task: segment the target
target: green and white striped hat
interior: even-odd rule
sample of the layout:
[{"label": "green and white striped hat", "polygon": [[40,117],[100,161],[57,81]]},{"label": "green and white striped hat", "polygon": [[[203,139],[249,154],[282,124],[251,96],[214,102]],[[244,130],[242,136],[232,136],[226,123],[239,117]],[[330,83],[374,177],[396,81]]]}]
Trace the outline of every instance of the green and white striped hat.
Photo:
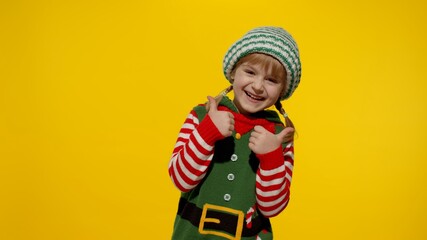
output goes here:
[{"label": "green and white striped hat", "polygon": [[242,58],[252,53],[261,53],[269,55],[275,58],[285,67],[287,74],[287,84],[285,93],[281,96],[281,100],[288,99],[296,89],[300,81],[301,73],[301,66],[298,47],[292,36],[285,30],[279,27],[258,27],[248,32],[230,47],[225,56],[223,62],[223,71],[227,79],[232,82],[230,75],[236,63]]}]

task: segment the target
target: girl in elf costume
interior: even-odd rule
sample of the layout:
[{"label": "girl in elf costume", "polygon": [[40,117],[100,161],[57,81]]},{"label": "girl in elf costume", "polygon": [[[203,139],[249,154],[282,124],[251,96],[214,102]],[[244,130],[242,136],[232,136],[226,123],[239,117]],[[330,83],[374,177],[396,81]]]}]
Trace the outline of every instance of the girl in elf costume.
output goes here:
[{"label": "girl in elf costume", "polygon": [[[290,97],[299,84],[301,73],[301,66],[297,44],[288,32],[279,27],[259,27],[248,32],[230,47],[223,60],[223,71],[231,86],[215,98],[208,97],[208,102],[194,107],[186,119],[180,131],[168,168],[172,182],[182,192],[175,221],[172,239],[181,240],[195,240],[199,239],[222,240],[226,239],[237,240],[261,239],[266,240],[273,238],[269,218],[278,215],[288,205],[294,158],[293,138],[294,130],[292,123],[283,109],[280,101]],[[285,118],[284,125],[276,111],[266,109],[274,105]],[[229,99],[226,95],[230,90],[234,90],[234,100]]]}]

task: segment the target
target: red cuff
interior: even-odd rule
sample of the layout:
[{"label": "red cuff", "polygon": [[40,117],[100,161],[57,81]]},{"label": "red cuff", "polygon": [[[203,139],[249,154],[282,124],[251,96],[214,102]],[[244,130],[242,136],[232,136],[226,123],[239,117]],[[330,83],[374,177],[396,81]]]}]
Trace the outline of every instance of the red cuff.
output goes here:
[{"label": "red cuff", "polygon": [[224,138],[222,134],[220,133],[218,129],[212,121],[209,115],[206,115],[204,119],[202,120],[197,128],[197,132],[198,131],[200,135],[206,143],[213,146],[215,142]]},{"label": "red cuff", "polygon": [[284,158],[281,145],[277,149],[272,151],[268,153],[262,154],[258,154],[256,155],[260,161],[260,168],[264,170],[269,170],[277,168],[283,165],[284,163]]}]

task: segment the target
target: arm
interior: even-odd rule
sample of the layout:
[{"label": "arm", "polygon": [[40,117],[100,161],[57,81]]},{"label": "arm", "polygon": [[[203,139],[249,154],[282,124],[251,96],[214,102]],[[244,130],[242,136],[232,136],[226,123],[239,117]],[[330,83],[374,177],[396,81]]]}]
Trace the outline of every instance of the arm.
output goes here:
[{"label": "arm", "polygon": [[292,178],[292,173],[294,161],[294,153],[293,142],[289,142],[284,148],[280,147],[273,151],[265,154],[256,154],[260,161],[260,166],[257,172],[256,181],[256,189],[257,205],[262,214],[267,217],[272,217],[277,215],[286,208],[289,201],[290,190],[290,186]]},{"label": "arm", "polygon": [[232,113],[225,111],[218,111],[217,103],[214,98],[208,96],[208,102],[209,109],[206,115],[200,123],[195,110],[189,114],[181,130],[168,167],[170,176],[173,182],[178,189],[183,192],[187,192],[196,187],[206,174],[206,171],[213,157],[215,142],[231,135],[234,128],[234,119]]},{"label": "arm", "polygon": [[181,129],[170,160],[168,168],[169,174],[175,186],[182,192],[187,192],[196,187],[206,174],[206,171],[212,159],[214,150],[214,145],[217,140],[222,138],[222,135],[215,126],[208,114],[199,124],[199,121],[196,113],[193,109],[186,119]]}]

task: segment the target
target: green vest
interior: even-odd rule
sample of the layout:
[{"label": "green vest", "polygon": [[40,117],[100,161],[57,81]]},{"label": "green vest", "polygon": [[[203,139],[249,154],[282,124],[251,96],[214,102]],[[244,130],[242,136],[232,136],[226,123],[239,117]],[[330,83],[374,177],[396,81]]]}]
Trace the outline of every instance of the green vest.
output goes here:
[{"label": "green vest", "polygon": [[[218,206],[239,211],[243,216],[243,224],[246,224],[245,220],[247,211],[256,204],[256,192],[255,188],[256,180],[256,173],[259,165],[259,161],[256,156],[248,147],[250,134],[252,130],[237,137],[234,131],[232,136],[216,142],[214,154],[212,161],[203,180],[193,189],[186,193],[182,193],[180,197],[202,209],[206,208],[205,203],[209,206]],[[172,239],[181,240],[212,239],[210,240],[239,239],[237,238],[219,236],[216,234],[201,234],[198,227],[194,226],[186,220],[177,215],[174,227],[174,234]],[[266,111],[258,112],[256,117],[267,119],[274,124],[276,133],[283,129],[283,125],[278,115],[275,111]],[[200,122],[202,121],[207,113],[204,105],[200,105],[194,108]],[[225,106],[236,113],[237,109],[228,97],[224,97],[219,105]],[[262,240],[272,239],[271,227],[268,218],[267,231],[269,232],[259,233]],[[238,238],[243,240],[256,239],[256,236],[252,237],[246,237]],[[254,216],[261,214],[258,211]]]}]

